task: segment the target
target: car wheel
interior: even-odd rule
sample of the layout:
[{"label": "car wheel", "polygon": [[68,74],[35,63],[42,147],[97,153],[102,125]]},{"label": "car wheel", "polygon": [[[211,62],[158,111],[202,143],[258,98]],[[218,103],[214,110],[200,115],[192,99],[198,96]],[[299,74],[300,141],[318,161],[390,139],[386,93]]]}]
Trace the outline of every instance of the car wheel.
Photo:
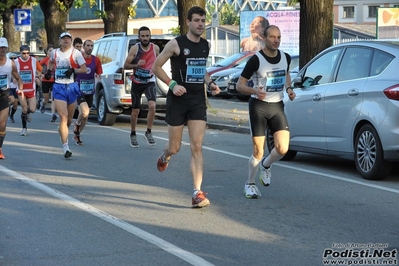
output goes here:
[{"label": "car wheel", "polygon": [[388,162],[384,160],[383,155],[383,151],[380,139],[375,129],[370,125],[363,125],[357,134],[355,142],[355,162],[357,170],[364,179],[371,180],[381,180],[388,176],[392,169],[392,165]]},{"label": "car wheel", "polygon": [[[270,154],[271,151],[274,147],[274,138],[269,129],[269,127],[266,131],[266,137],[267,147]],[[294,159],[297,153],[297,151],[288,150],[288,152],[280,159],[283,161],[289,161]]]},{"label": "car wheel", "polygon": [[99,124],[102,125],[107,126],[111,126],[115,123],[117,115],[118,114],[109,113],[104,92],[105,91],[101,90],[98,95],[97,106],[97,119]]}]

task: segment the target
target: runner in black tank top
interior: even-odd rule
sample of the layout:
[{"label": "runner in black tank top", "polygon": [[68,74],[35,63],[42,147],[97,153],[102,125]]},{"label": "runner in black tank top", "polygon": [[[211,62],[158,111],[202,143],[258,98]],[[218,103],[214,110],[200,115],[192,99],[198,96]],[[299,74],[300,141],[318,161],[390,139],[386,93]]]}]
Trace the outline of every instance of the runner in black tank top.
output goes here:
[{"label": "runner in black tank top", "polygon": [[[202,192],[201,188],[203,177],[203,166],[202,143],[205,132],[206,124],[206,100],[204,83],[208,85],[215,95],[221,91],[216,84],[212,82],[209,75],[206,71],[206,64],[209,51],[209,43],[201,37],[205,29],[205,11],[199,7],[192,7],[188,12],[187,20],[186,20],[189,30],[187,35],[175,38],[168,43],[153,65],[154,74],[170,87],[167,97],[166,121],[168,125],[169,141],[166,145],[162,154],[158,159],[157,166],[158,170],[162,172],[167,168],[170,158],[180,150],[184,125],[187,123],[190,138],[191,158],[190,168],[193,180],[193,184],[192,207],[200,208],[205,207],[210,205],[210,201],[205,197],[206,193]],[[169,58],[171,62],[172,78],[171,80],[162,68]]]}]

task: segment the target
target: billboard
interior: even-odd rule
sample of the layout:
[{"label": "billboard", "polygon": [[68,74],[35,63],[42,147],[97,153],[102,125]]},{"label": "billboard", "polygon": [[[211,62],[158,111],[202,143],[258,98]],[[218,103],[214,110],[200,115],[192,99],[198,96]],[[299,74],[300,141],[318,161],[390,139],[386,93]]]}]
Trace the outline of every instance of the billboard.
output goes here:
[{"label": "billboard", "polygon": [[278,26],[281,32],[281,43],[279,49],[291,55],[299,55],[299,25],[300,15],[299,10],[279,10],[275,11],[242,11],[240,14],[240,51],[256,51],[264,47],[263,40],[261,36],[263,36],[263,31],[267,22],[264,20],[267,20],[269,24]]},{"label": "billboard", "polygon": [[399,8],[387,8],[383,7],[385,8],[378,8],[377,25],[377,39],[398,39],[399,37]]}]

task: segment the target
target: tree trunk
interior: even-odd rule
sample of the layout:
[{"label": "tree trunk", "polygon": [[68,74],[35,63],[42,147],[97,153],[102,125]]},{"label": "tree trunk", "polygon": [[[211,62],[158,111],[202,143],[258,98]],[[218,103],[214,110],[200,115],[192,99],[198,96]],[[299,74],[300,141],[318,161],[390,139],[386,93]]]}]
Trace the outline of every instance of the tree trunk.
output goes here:
[{"label": "tree trunk", "polygon": [[20,47],[22,44],[20,40],[20,33],[15,31],[14,20],[14,12],[12,8],[8,8],[6,9],[5,9],[1,16],[3,23],[3,36],[7,39],[9,47],[8,46],[8,51],[11,52],[19,52]]},{"label": "tree trunk", "polygon": [[300,0],[300,57],[299,66],[302,67],[321,51],[329,47],[333,44],[333,6],[334,0]]},{"label": "tree trunk", "polygon": [[104,10],[107,17],[103,18],[104,26],[104,33],[106,34],[114,32],[127,32],[128,16],[128,8],[132,2],[131,0],[104,0]]},{"label": "tree trunk", "polygon": [[46,31],[48,44],[54,45],[55,47],[59,47],[59,36],[62,32],[66,31],[66,23],[68,14],[73,4],[73,0],[63,0],[59,1],[64,4],[65,10],[61,10],[59,6],[56,1],[52,0],[40,0],[39,3],[44,16],[45,27]]},{"label": "tree trunk", "polygon": [[178,14],[180,30],[180,34],[183,35],[187,33],[188,29],[186,23],[187,16],[188,12],[189,9],[194,6],[198,6],[204,9],[205,11],[205,0],[179,0],[181,1],[177,1]]}]

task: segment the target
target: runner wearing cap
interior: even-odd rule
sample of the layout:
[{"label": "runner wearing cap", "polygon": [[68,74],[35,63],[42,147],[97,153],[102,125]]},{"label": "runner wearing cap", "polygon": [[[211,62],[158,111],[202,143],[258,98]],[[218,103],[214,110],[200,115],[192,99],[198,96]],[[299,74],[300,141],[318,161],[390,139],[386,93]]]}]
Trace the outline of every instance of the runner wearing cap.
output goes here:
[{"label": "runner wearing cap", "polygon": [[7,58],[6,54],[8,50],[8,43],[7,39],[2,37],[0,40],[0,159],[5,159],[2,148],[6,133],[6,127],[7,119],[9,111],[9,94],[10,92],[9,87],[11,80],[11,76],[14,77],[18,84],[18,88],[22,90],[23,86],[22,80],[21,80],[17,69],[14,61],[8,58]]},{"label": "runner wearing cap", "polygon": [[79,85],[74,81],[76,73],[86,73],[87,70],[85,61],[80,51],[77,50],[72,47],[72,35],[68,32],[63,32],[60,36],[60,48],[53,50],[50,56],[50,61],[48,67],[47,74],[51,73],[54,67],[55,78],[55,82],[53,86],[53,95],[55,106],[60,118],[60,123],[58,129],[63,147],[63,154],[65,158],[71,157],[72,153],[69,148],[68,141],[68,128],[72,122],[73,116],[76,106],[76,100],[80,93]]}]

